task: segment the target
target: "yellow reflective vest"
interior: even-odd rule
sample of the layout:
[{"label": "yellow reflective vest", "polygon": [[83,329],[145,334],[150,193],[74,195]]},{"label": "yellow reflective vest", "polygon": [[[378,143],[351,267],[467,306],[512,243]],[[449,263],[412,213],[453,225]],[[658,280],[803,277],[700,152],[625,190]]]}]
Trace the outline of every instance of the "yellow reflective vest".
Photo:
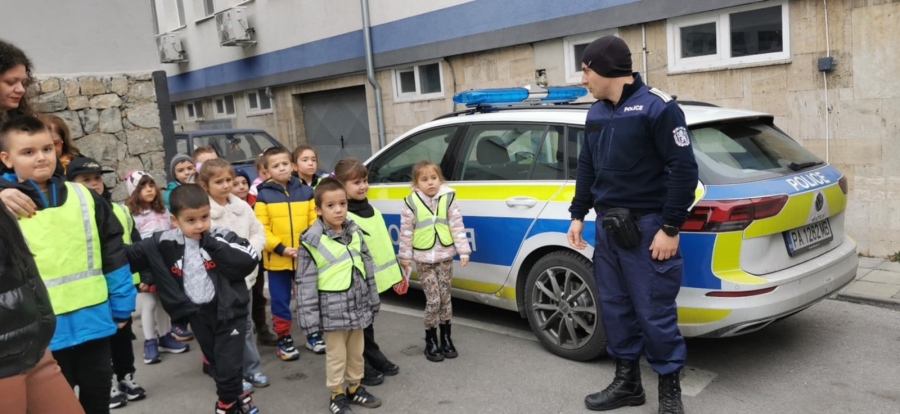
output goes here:
[{"label": "yellow reflective vest", "polygon": [[354,232],[351,237],[351,241],[349,245],[342,244],[322,233],[317,246],[304,241],[302,243],[310,253],[316,264],[318,275],[317,287],[319,291],[332,292],[343,292],[350,288],[354,268],[356,268],[365,279],[366,273],[361,251],[362,239],[360,232]]},{"label": "yellow reflective vest", "polygon": [[39,271],[48,291],[55,315],[61,315],[103,303],[108,300],[108,290],[102,267],[100,235],[96,221],[94,200],[88,189],[81,184],[66,182],[68,197],[63,205],[42,210],[38,214],[27,220],[20,220],[19,223],[34,256]]},{"label": "yellow reflective vest", "polygon": [[415,217],[415,224],[412,247],[417,250],[429,250],[433,248],[438,239],[443,246],[452,246],[454,242],[450,226],[448,215],[448,211],[452,196],[450,193],[439,197],[436,212],[433,212],[421,199],[417,192],[414,191],[405,201]]},{"label": "yellow reflective vest", "polygon": [[[123,241],[125,245],[129,245],[133,243],[132,237],[131,237],[134,224],[133,218],[128,207],[117,203],[112,203],[112,209],[114,213],[124,230],[123,237]],[[133,280],[133,284],[137,285],[140,284],[140,278],[139,273],[136,272],[132,274]]]},{"label": "yellow reflective vest", "polygon": [[364,231],[363,238],[373,259],[376,286],[379,293],[384,292],[402,280],[402,275],[385,222],[381,213],[375,208],[373,217],[364,218],[350,212],[350,218]]}]

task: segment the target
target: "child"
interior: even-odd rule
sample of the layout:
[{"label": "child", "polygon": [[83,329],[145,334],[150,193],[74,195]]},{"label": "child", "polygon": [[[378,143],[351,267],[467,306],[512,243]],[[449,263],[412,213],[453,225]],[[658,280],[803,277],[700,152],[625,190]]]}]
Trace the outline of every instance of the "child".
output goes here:
[{"label": "child", "polygon": [[[209,195],[211,209],[210,216],[213,226],[222,227],[232,231],[239,237],[247,239],[256,251],[261,251],[265,247],[266,239],[265,231],[256,217],[252,208],[245,202],[231,194],[234,171],[230,163],[223,159],[212,159],[205,162],[200,170],[199,179],[199,184]],[[250,316],[252,312],[248,311],[245,349],[243,357],[244,365],[245,391],[249,391],[253,386],[260,387],[265,387],[269,385],[269,378],[262,373],[262,365],[257,347],[252,322]],[[247,288],[251,289],[256,282],[257,274],[257,267],[246,277]]]},{"label": "child", "polygon": [[[252,306],[251,313],[255,328],[258,344],[266,346],[277,346],[278,338],[269,328],[266,321],[266,306],[268,301],[264,294],[265,288],[265,275],[262,262],[261,260],[257,273],[256,281],[252,287],[251,292],[251,299]],[[239,168],[235,170],[236,175],[233,182],[232,193],[237,197],[250,205],[251,209],[255,206],[257,196],[249,193],[249,175],[243,170]]]},{"label": "child", "polygon": [[67,125],[63,119],[57,116],[49,114],[41,114],[37,117],[44,122],[48,127],[54,142],[55,150],[58,160],[55,174],[61,176],[65,176],[69,164],[75,158],[83,156],[75,145],[70,131]]},{"label": "child", "polygon": [[[374,279],[379,293],[383,292],[402,281],[402,275],[387,227],[380,211],[368,203],[367,195],[369,186],[367,168],[355,158],[344,158],[335,165],[334,177],[344,185],[348,198],[348,217],[363,230],[364,239],[374,261],[375,271]],[[364,341],[365,375],[361,382],[365,385],[377,385],[383,382],[385,375],[389,376],[398,375],[399,367],[390,361],[381,351],[374,337],[374,328],[371,324],[364,328]]]},{"label": "child", "polygon": [[[268,273],[270,295],[274,329],[278,337],[277,355],[284,361],[298,360],[299,355],[291,335],[291,316],[290,305],[293,288],[292,281],[296,266],[296,260],[300,235],[317,220],[312,188],[301,184],[300,180],[291,176],[292,167],[290,153],[282,147],[271,147],[264,152],[266,169],[271,175],[270,179],[259,185],[258,199],[254,209],[256,214],[266,231],[266,246],[264,256],[264,266]],[[321,332],[307,332],[307,347],[317,353],[325,353],[325,345],[321,338]]]},{"label": "child", "polygon": [[[298,294],[298,319],[302,328],[308,332],[324,332],[327,344],[326,359],[326,385],[331,392],[330,411],[336,414],[352,413],[348,404],[355,403],[370,408],[380,407],[381,400],[370,394],[359,384],[363,377],[364,361],[363,355],[364,339],[363,329],[371,324],[381,306],[374,278],[374,265],[361,230],[352,220],[347,219],[347,195],[342,185],[336,179],[326,178],[321,181],[315,191],[316,212],[320,217],[301,237],[303,248],[299,251],[296,278]],[[346,396],[344,387],[345,379],[349,384]]]},{"label": "child", "polygon": [[185,184],[173,190],[170,200],[174,229],[156,233],[138,243],[127,247],[128,259],[137,268],[149,268],[156,277],[155,281],[163,307],[174,318],[188,318],[193,327],[202,351],[210,360],[216,385],[218,400],[215,406],[216,414],[258,414],[259,410],[253,404],[250,395],[241,391],[242,365],[249,300],[245,278],[257,265],[259,257],[248,241],[223,228],[211,228],[209,198],[202,188],[193,184]]},{"label": "child", "polygon": [[[134,351],[131,343],[134,338],[132,327],[133,319],[129,316],[126,324],[111,337],[110,344],[113,372],[109,409],[119,408],[126,405],[128,401],[135,401],[143,399],[147,393],[134,379],[135,370],[134,363]],[[103,199],[109,202],[115,216],[124,229],[123,242],[127,245],[140,240],[140,236],[135,227],[130,212],[127,207],[111,202],[111,196],[102,179],[102,174],[115,172],[114,170],[103,168],[95,159],[84,157],[72,158],[68,165],[66,176],[67,180],[81,184],[100,195]],[[136,293],[141,277],[136,273],[132,273],[132,280]]]},{"label": "child", "polygon": [[18,222],[33,254],[39,272],[46,285],[56,319],[56,330],[49,347],[71,387],[78,386],[81,405],[88,414],[109,412],[111,367],[110,337],[125,325],[135,306],[135,292],[122,241],[123,229],[104,200],[80,184],[62,181],[53,175],[57,161],[52,138],[43,122],[31,116],[21,116],[9,121],[0,128],[0,160],[11,172],[4,175],[0,188],[14,188],[28,195],[38,207],[38,213],[27,219],[23,218]]},{"label": "child", "polygon": [[[455,198],[455,191],[447,185],[438,165],[428,160],[417,163],[413,168],[413,190],[401,210],[401,221],[398,259],[405,272],[409,273],[412,261],[416,262],[420,283],[426,296],[425,318],[426,336],[425,356],[429,361],[438,362],[445,358],[454,358],[459,355],[452,342],[450,321],[452,316],[451,296],[452,264],[454,255],[459,254],[461,266],[466,266],[471,252],[465,231],[462,216]],[[440,347],[437,341],[436,327],[440,321],[441,331]]]},{"label": "child", "polygon": [[169,173],[168,177],[169,181],[166,191],[163,197],[164,204],[166,209],[169,210],[169,197],[172,191],[180,185],[188,182],[189,177],[195,173],[196,169],[193,160],[185,154],[177,154],[172,159],[170,163]]},{"label": "child", "polygon": [[203,163],[209,160],[219,158],[214,148],[210,146],[200,146],[195,149],[192,154],[192,161],[194,162],[196,171],[200,172],[199,171],[201,168]]},{"label": "child", "polygon": [[300,178],[303,183],[313,188],[317,187],[320,178],[317,174],[318,170],[317,158],[317,154],[311,146],[301,144],[294,149],[291,159],[295,164],[295,169],[296,177]]},{"label": "child", "polygon": [[261,154],[256,159],[254,165],[256,170],[257,176],[250,185],[250,194],[256,196],[258,193],[258,185],[266,181],[271,177],[265,167],[265,156]]},{"label": "child", "polygon": [[[160,352],[181,353],[188,351],[189,346],[178,341],[176,337],[176,328],[169,326],[169,317],[162,308],[158,306],[159,300],[154,283],[156,276],[148,272],[140,273],[139,295],[142,303],[141,321],[144,337],[144,364],[154,364],[160,362]],[[148,173],[141,171],[134,171],[126,175],[125,180],[126,189],[128,194],[125,204],[131,212],[135,227],[140,234],[141,240],[151,237],[153,233],[172,229],[168,212],[165,208],[158,188],[153,178]]]}]

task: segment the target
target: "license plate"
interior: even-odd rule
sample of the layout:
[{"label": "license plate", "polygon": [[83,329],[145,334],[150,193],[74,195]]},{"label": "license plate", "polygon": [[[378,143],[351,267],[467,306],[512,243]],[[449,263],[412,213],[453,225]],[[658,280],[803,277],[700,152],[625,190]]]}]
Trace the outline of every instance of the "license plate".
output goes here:
[{"label": "license plate", "polygon": [[831,230],[829,219],[825,219],[783,233],[789,255],[793,257],[826,244],[832,241],[834,236]]}]

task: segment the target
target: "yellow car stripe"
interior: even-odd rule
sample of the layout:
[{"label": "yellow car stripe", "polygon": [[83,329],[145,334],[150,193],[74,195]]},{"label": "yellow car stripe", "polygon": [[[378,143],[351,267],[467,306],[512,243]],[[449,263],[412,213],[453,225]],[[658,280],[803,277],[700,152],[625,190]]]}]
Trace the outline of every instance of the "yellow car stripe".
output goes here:
[{"label": "yellow car stripe", "polygon": [[[502,286],[495,284],[470,280],[460,279],[453,279],[450,285],[454,288],[474,292],[492,294],[500,298],[515,301],[516,299],[516,290],[514,287],[506,286]],[[418,281],[419,279],[417,272],[412,272],[410,279]]]},{"label": "yellow car stripe", "polygon": [[[527,196],[542,201],[548,201],[556,195],[560,188],[560,184],[556,183],[540,184],[542,183],[492,185],[485,183],[454,183],[453,188],[456,192],[458,199],[482,201],[502,201],[514,197]],[[369,198],[375,200],[402,200],[411,194],[411,187],[370,188]]]},{"label": "yellow car stripe", "polygon": [[698,324],[705,324],[717,322],[726,318],[732,313],[732,310],[706,309],[678,307],[677,312],[679,325]]},{"label": "yellow car stripe", "polygon": [[[751,238],[780,233],[784,231],[800,227],[806,224],[813,201],[817,193],[813,191],[791,196],[780,213],[772,217],[753,221],[745,230],[744,237]],[[828,202],[831,217],[846,210],[847,198],[838,185],[825,187],[822,191]]]},{"label": "yellow car stripe", "polygon": [[744,235],[740,232],[720,233],[716,238],[712,255],[712,270],[715,276],[725,281],[743,285],[747,284],[751,285],[764,284],[768,282],[767,280],[750,274],[742,270],[740,264],[740,253]]}]

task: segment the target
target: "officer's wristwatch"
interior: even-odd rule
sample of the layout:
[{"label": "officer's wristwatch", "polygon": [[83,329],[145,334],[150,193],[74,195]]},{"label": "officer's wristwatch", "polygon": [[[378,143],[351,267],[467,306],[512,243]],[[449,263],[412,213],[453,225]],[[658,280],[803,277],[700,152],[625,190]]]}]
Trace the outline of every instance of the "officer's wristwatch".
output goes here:
[{"label": "officer's wristwatch", "polygon": [[678,227],[668,225],[664,225],[663,224],[662,229],[665,234],[670,237],[674,237],[678,235],[680,230]]}]

